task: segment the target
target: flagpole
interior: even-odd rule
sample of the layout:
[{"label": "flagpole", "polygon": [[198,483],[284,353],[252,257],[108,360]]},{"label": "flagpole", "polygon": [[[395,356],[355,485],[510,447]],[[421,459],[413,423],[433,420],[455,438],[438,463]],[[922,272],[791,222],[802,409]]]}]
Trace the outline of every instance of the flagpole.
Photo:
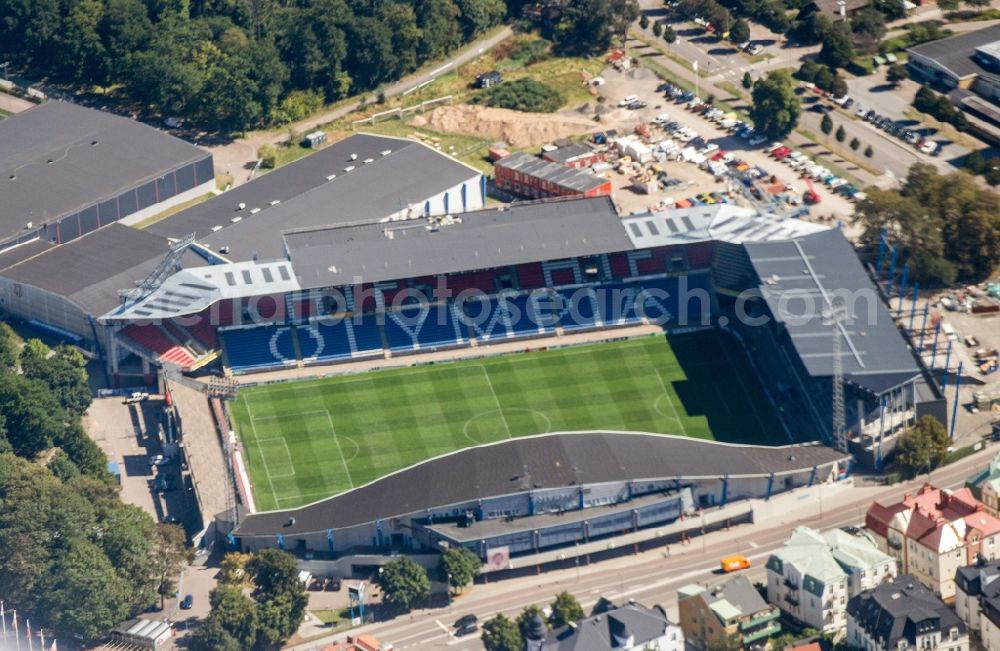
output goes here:
[{"label": "flagpole", "polygon": [[27,633],[26,637],[28,642],[28,651],[33,651],[33,645],[31,632],[30,625],[30,619],[26,619],[26,631]]},{"label": "flagpole", "polygon": [[12,610],[12,626],[14,630],[15,634],[15,638],[17,651],[21,650],[20,644],[19,631],[17,624],[16,617],[16,610]]},{"label": "flagpole", "polygon": [[4,609],[4,602],[0,599],[0,627],[2,627],[3,640],[6,640],[7,634],[6,623]]},{"label": "flagpole", "polygon": [[39,636],[41,641],[41,645],[40,647],[41,651],[45,651],[45,646],[44,629],[39,630]]}]

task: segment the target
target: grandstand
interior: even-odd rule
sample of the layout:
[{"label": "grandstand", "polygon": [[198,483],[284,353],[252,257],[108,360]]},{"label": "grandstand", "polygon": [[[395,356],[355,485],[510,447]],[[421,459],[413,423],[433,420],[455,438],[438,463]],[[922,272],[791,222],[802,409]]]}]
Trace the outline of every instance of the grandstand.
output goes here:
[{"label": "grandstand", "polygon": [[[426,479],[420,462],[436,455],[463,456],[462,447],[488,443],[522,449],[520,439],[566,442],[561,431],[643,431],[642,440],[658,450],[695,450],[687,440],[702,437],[700,454],[738,444],[832,442],[830,405],[834,331],[821,318],[837,292],[874,301],[851,305],[851,320],[840,329],[851,438],[888,410],[897,427],[930,413],[946,420],[940,392],[909,349],[842,232],[725,203],[621,217],[610,197],[547,200],[486,207],[481,174],[418,142],[359,134],[140,230],[118,223],[104,226],[67,244],[0,252],[0,300],[13,312],[62,334],[103,359],[114,382],[154,384],[164,371],[197,375],[205,366],[247,385],[274,379],[265,373],[337,376],[320,383],[247,389],[232,411],[258,501],[267,509],[297,506],[346,491],[329,503],[406,473]],[[679,504],[725,502],[736,483],[743,497],[770,494],[775,478],[728,457],[733,473],[746,472],[746,482],[706,476],[687,486],[679,477],[656,474],[654,493],[670,485],[672,506],[656,503],[662,514],[676,513]],[[471,493],[494,499],[476,479],[457,474],[454,486],[420,486],[431,493],[421,510],[465,502]],[[787,464],[786,489],[813,481],[819,465],[836,475],[839,454],[822,447],[813,465]],[[328,527],[357,529],[356,545],[371,541],[376,522],[343,524],[334,508]],[[649,341],[659,347],[635,357],[633,369],[617,375],[627,348]],[[346,376],[367,367],[406,367],[433,361],[435,365]],[[619,486],[626,496],[604,495],[612,503],[627,502],[642,490]],[[425,545],[432,537],[401,534],[404,546]],[[461,393],[464,397],[446,418],[440,405]],[[536,382],[517,379],[518,369],[534,368]],[[575,347],[584,338],[603,353]],[[302,544],[312,545],[314,530],[303,530]],[[817,448],[795,447],[800,461]],[[568,470],[550,485],[573,482]],[[302,405],[272,396],[293,393]],[[806,318],[788,309],[806,304]],[[248,540],[263,529],[247,528]]]}]

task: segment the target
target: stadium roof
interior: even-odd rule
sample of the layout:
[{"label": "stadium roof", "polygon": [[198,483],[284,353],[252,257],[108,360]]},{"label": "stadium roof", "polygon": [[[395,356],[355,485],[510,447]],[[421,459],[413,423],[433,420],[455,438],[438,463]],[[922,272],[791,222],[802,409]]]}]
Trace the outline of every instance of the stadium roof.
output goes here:
[{"label": "stadium roof", "polygon": [[286,261],[259,263],[252,261],[219,265],[186,268],[170,276],[154,291],[136,302],[118,307],[103,317],[107,319],[143,320],[148,319],[163,319],[198,313],[220,300],[266,295],[276,295],[299,290],[299,285],[293,274],[291,264]]},{"label": "stadium roof", "polygon": [[629,250],[633,249],[610,198],[600,198],[517,204],[508,208],[481,210],[457,215],[451,219],[423,219],[286,233],[285,242],[301,285],[305,288],[379,281],[490,268],[507,265]]},{"label": "stadium roof", "polygon": [[[358,134],[324,148],[293,163],[277,169],[208,201],[189,208],[149,227],[150,231],[177,239],[195,231],[201,242],[217,250],[228,245],[230,261],[244,261],[253,259],[272,260],[285,257],[281,234],[286,230],[362,222],[377,222],[412,206],[419,215],[426,199],[479,177],[478,171],[416,141],[365,134]],[[240,203],[245,204],[245,210],[237,210]]]},{"label": "stadium roof", "polygon": [[850,244],[839,229],[832,229],[788,241],[745,244],[750,260],[761,282],[760,290],[774,317],[786,327],[798,354],[809,373],[814,376],[831,376],[833,371],[832,328],[824,321],[824,312],[836,298],[844,298],[850,322],[842,327],[842,356],[845,378],[877,395],[896,387],[921,374],[917,362]]},{"label": "stadium roof", "polygon": [[209,154],[192,145],[142,123],[100,111],[61,101],[49,101],[0,122],[0,241],[20,233],[30,221],[36,227],[62,216],[68,215],[190,163],[207,158]]},{"label": "stadium roof", "polygon": [[596,188],[607,182],[607,180],[594,174],[590,171],[567,167],[558,163],[546,161],[525,152],[518,152],[505,157],[496,162],[496,166],[513,170],[528,175],[583,193]]},{"label": "stadium roof", "polygon": [[982,66],[973,58],[977,49],[1000,40],[1000,25],[994,25],[978,30],[964,33],[947,38],[928,42],[910,48],[906,51],[931,59],[951,72],[958,78],[966,77],[977,74],[983,70]]},{"label": "stadium roof", "polygon": [[104,227],[66,244],[55,247],[3,270],[3,275],[16,283],[28,284],[68,298],[89,313],[98,316],[120,304],[119,290],[134,288],[136,282],[147,277],[170,249],[166,238],[116,223]]},{"label": "stadium roof", "polygon": [[740,243],[789,239],[816,232],[827,230],[827,227],[799,220],[789,219],[782,220],[762,215],[753,209],[720,203],[716,204],[635,215],[622,219],[635,249],[712,240]]},{"label": "stadium roof", "polygon": [[[342,494],[296,509],[252,514],[241,522],[234,534],[242,536],[307,533],[352,526],[429,509],[528,490],[630,480],[682,477],[687,479],[706,478],[777,475],[835,463],[848,457],[830,448],[816,444],[776,447],[732,445],[699,439],[633,432],[569,432],[511,439],[461,450],[422,462]],[[295,524],[287,526],[289,515],[295,515]]]}]

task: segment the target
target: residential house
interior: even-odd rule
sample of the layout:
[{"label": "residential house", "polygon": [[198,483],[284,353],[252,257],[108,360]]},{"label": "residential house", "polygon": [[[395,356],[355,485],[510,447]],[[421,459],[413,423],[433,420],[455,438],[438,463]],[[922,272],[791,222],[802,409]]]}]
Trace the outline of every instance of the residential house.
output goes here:
[{"label": "residential house", "polygon": [[1000,453],[994,457],[985,470],[968,478],[966,482],[989,513],[1000,518]]},{"label": "residential house", "polygon": [[850,647],[867,651],[969,651],[970,644],[966,626],[950,608],[912,576],[900,575],[891,582],[883,583],[852,597],[847,604],[847,643]]},{"label": "residential house", "polygon": [[1000,650],[1000,580],[1000,562],[986,562],[981,560],[975,564],[960,568],[955,572],[956,596],[954,604],[956,614],[966,625],[971,636],[979,637],[984,647],[988,641],[993,645],[986,648]]},{"label": "residential house", "polygon": [[807,527],[797,527],[783,547],[772,554],[767,561],[767,599],[790,617],[822,632],[839,633],[846,629],[846,603],[849,598],[896,576],[897,566],[895,559],[879,549],[873,539],[864,533],[853,534],[839,529],[830,530],[822,533]]},{"label": "residential house", "polygon": [[763,649],[767,646],[768,638],[780,632],[780,610],[765,601],[745,576],[737,576],[710,589],[693,583],[678,590],[678,603],[680,623],[686,639],[693,647],[703,649],[712,643],[731,637],[737,637],[745,650]]},{"label": "residential house", "polygon": [[915,493],[907,493],[900,502],[888,505],[875,502],[869,509],[866,516],[866,527],[880,549],[898,559],[901,572],[912,575],[925,586],[941,595],[944,600],[951,600],[955,595],[955,575],[958,568],[975,563],[979,555],[988,560],[996,559],[1000,550],[1000,519],[990,514],[967,487],[953,492],[925,484]]},{"label": "residential house", "polygon": [[683,632],[680,626],[670,621],[662,607],[656,606],[649,608],[633,601],[619,607],[604,601],[606,606],[589,618],[549,631],[539,617],[525,639],[525,651],[684,651],[685,645]]}]

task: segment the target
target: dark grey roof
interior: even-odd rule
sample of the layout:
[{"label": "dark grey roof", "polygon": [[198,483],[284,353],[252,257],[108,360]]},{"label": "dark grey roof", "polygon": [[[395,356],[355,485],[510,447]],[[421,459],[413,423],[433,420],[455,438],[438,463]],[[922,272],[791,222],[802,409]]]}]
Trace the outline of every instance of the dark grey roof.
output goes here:
[{"label": "dark grey roof", "polygon": [[[300,160],[263,175],[215,198],[187,209],[149,227],[151,232],[178,238],[192,232],[216,250],[223,246],[231,247],[227,257],[234,261],[249,261],[255,251],[261,260],[285,258],[281,233],[286,230],[352,223],[377,221],[478,176],[477,171],[416,141],[363,134],[358,134],[324,148]],[[246,206],[243,211],[236,210],[240,202]],[[212,232],[215,226],[223,227],[219,232]]]},{"label": "dark grey roof", "polygon": [[[982,595],[991,598],[1000,596],[1000,581],[996,580],[1000,577],[1000,561],[991,561],[982,565],[978,564],[957,568],[955,579],[957,585],[962,591],[971,596],[977,596]],[[982,582],[985,577],[986,581],[985,588]]]},{"label": "dark grey roof", "polygon": [[916,645],[917,626],[922,624],[945,635],[953,628],[958,628],[961,634],[967,630],[956,614],[928,589],[920,584],[912,575],[900,575],[891,582],[883,584],[854,596],[848,601],[847,613],[868,635],[881,643],[882,648],[895,649],[900,639],[906,639],[911,647]]},{"label": "dark grey roof", "polygon": [[194,146],[142,123],[67,102],[49,101],[0,122],[0,240],[20,232],[30,220],[36,227],[64,215],[68,215],[190,163],[207,158],[209,154]]},{"label": "dark grey roof", "polygon": [[[819,11],[831,17],[840,17],[840,8],[837,0],[814,0],[813,3]],[[846,0],[845,7],[845,12],[854,12],[868,6],[870,0]]]},{"label": "dark grey roof", "polygon": [[0,253],[0,270],[4,269],[24,261],[49,249],[56,245],[44,239],[39,238],[29,242],[7,249]]},{"label": "dark grey roof", "polygon": [[32,285],[70,299],[89,313],[98,316],[119,304],[118,290],[133,288],[136,281],[146,277],[168,252],[168,241],[163,237],[116,223],[104,227],[64,245],[58,246],[36,256],[3,270],[1,275],[16,282]]},{"label": "dark grey roof", "polygon": [[590,155],[594,153],[593,149],[585,144],[581,143],[577,143],[566,146],[560,147],[559,148],[545,153],[544,156],[548,159],[557,163],[564,164],[576,158]]},{"label": "dark grey roof", "polygon": [[978,30],[964,33],[944,39],[929,42],[909,48],[907,51],[933,60],[939,65],[949,70],[956,76],[961,78],[976,74],[984,70],[973,57],[976,53],[976,49],[993,42],[1000,40],[1000,25],[994,25]]},{"label": "dark grey roof", "polygon": [[518,152],[505,157],[496,162],[496,166],[508,168],[524,174],[545,180],[563,187],[571,189],[581,193],[594,189],[605,183],[606,179],[598,176],[589,171],[569,168],[559,164],[543,160],[536,156],[523,152]]},{"label": "dark grey roof", "polygon": [[649,608],[637,603],[633,603],[609,610],[604,613],[581,620],[574,626],[567,625],[548,632],[539,651],[608,651],[622,647],[621,641],[631,638],[635,648],[642,648],[645,643],[653,641],[663,636],[671,624],[662,610],[657,608]]},{"label": "dark grey roof", "polygon": [[521,263],[630,250],[634,248],[610,199],[601,198],[566,200],[515,205],[502,210],[492,209],[463,213],[451,221],[422,219],[286,233],[285,242],[296,273],[303,288],[407,278],[434,274],[459,272]]},{"label": "dark grey roof", "polygon": [[[545,488],[627,480],[682,477],[766,476],[773,472],[780,474],[830,464],[848,457],[827,447],[813,444],[778,447],[730,445],[698,439],[652,434],[616,432],[579,432],[525,437],[465,449],[426,461],[340,495],[296,509],[249,515],[239,526],[237,535],[272,535],[276,532],[293,534],[345,527],[488,497],[526,491],[523,477],[531,477],[531,487]],[[295,516],[296,524],[285,528],[290,513]]]},{"label": "dark grey roof", "polygon": [[855,322],[845,327],[846,336],[842,338],[842,356],[845,378],[877,395],[920,375],[919,366],[853,249],[839,229],[831,229],[792,240],[744,244],[751,262],[761,282],[760,289],[775,318],[783,322],[803,363],[810,374],[819,377],[832,375],[832,328],[825,323],[823,309],[834,296],[846,297]]}]

